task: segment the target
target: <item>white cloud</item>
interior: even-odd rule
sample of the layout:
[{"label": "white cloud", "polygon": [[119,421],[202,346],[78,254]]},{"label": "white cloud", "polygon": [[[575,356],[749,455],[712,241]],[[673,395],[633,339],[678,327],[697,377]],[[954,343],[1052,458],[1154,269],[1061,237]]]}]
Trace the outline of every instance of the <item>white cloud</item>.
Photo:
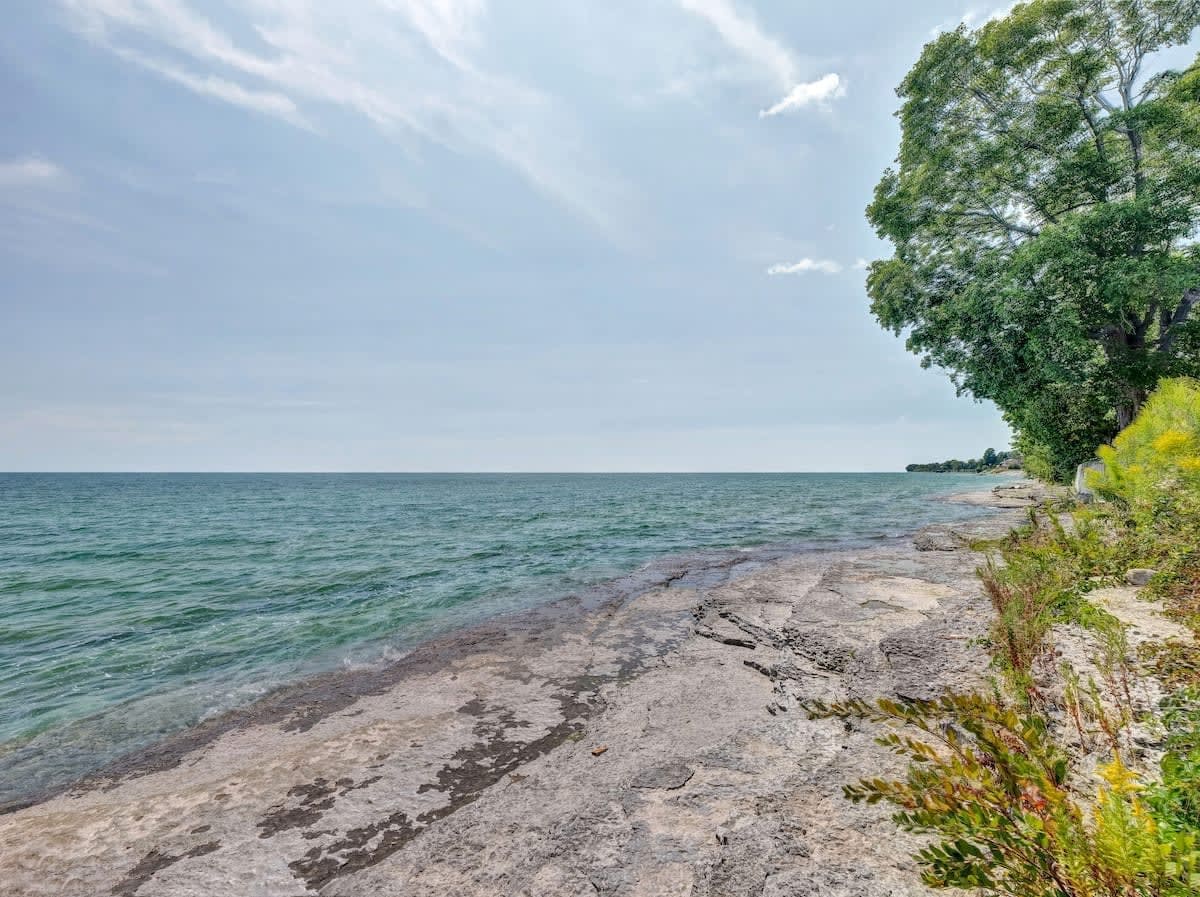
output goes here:
[{"label": "white cloud", "polygon": [[250,90],[237,83],[212,75],[200,76],[129,50],[117,49],[118,55],[193,91],[243,108],[277,117],[295,126],[312,130],[312,125],[301,115],[295,102],[287,96],[276,92]]},{"label": "white cloud", "polygon": [[731,48],[772,75],[774,79],[785,88],[797,80],[797,64],[791,52],[778,40],[764,33],[753,19],[737,10],[729,0],[678,0],[680,6],[685,10],[705,19]]},{"label": "white cloud", "polygon": [[0,187],[14,187],[62,184],[66,179],[66,173],[56,164],[38,156],[27,157],[0,163]]},{"label": "white cloud", "polygon": [[728,46],[766,76],[777,88],[787,92],[783,99],[768,109],[760,111],[760,116],[767,117],[814,103],[829,101],[844,94],[844,84],[837,74],[830,74],[812,82],[798,82],[801,66],[793,52],[778,39],[766,33],[751,16],[738,10],[730,0],[677,0],[681,8],[707,21]]},{"label": "white cloud", "polygon": [[833,99],[842,97],[845,93],[845,84],[837,73],[830,73],[814,81],[797,84],[782,100],[767,109],[759,111],[760,117],[765,118],[814,104],[826,103]]},{"label": "white cloud", "polygon": [[797,262],[789,264],[776,264],[769,267],[766,273],[772,276],[798,274],[813,272],[817,272],[829,275],[837,274],[842,271],[842,266],[833,260],[804,258]]},{"label": "white cloud", "polygon": [[[73,25],[92,41],[186,89],[320,132],[320,111],[334,107],[355,113],[401,144],[411,158],[419,157],[419,141],[435,143],[466,157],[486,153],[520,174],[536,189],[597,227],[616,242],[637,242],[628,218],[635,194],[593,158],[570,107],[543,91],[483,66],[485,0],[230,0],[223,11],[236,20],[228,33],[200,14],[200,0],[59,0],[71,11]],[[232,37],[234,32],[254,35],[241,44]]]},{"label": "white cloud", "polygon": [[853,266],[853,270],[865,270],[870,267],[870,263],[867,259],[859,257],[855,262]]}]

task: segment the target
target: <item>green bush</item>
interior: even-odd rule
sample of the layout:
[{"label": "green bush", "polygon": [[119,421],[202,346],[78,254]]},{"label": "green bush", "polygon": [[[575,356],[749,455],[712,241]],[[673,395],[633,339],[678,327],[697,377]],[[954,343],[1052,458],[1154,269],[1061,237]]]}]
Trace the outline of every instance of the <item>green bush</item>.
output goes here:
[{"label": "green bush", "polygon": [[1014,446],[1021,456],[1024,471],[1031,476],[1045,482],[1065,482],[1069,477],[1070,472],[1067,466],[1057,462],[1054,452],[1049,446],[1034,439],[1024,432],[1018,431],[1014,441]]},{"label": "green bush", "polygon": [[1180,690],[1165,700],[1163,723],[1167,733],[1166,752],[1161,763],[1161,782],[1149,789],[1146,799],[1159,823],[1166,829],[1200,835],[1200,687],[1189,687]]},{"label": "green bush", "polygon": [[[1141,796],[1142,785],[1118,757],[1100,770],[1104,783],[1083,806],[1068,782],[1068,758],[1048,734],[1045,720],[979,695],[950,695],[935,701],[901,702],[883,699],[872,705],[856,700],[829,705],[815,702],[806,706],[811,718],[863,719],[895,726],[877,741],[910,762],[904,781],[873,779],[845,787],[846,797],[856,802],[888,802],[899,808],[892,818],[906,831],[935,835],[939,840],[916,853],[924,882],[933,887],[975,888],[1015,897],[1186,897],[1200,888],[1200,854],[1194,832],[1159,827]],[[904,733],[905,728],[919,733],[916,738]]]},{"label": "green bush", "polygon": [[1150,592],[1167,600],[1168,609],[1180,620],[1200,632],[1200,381],[1188,378],[1164,379],[1132,424],[1117,436],[1112,445],[1099,449],[1106,468],[1089,478],[1099,493],[1112,501],[1114,515],[1124,515],[1126,531],[1123,540],[1128,555],[1140,565],[1155,568],[1158,572],[1151,584]]},{"label": "green bush", "polygon": [[[1132,425],[1100,452],[1107,469],[1092,482],[1110,501],[1076,509],[1064,520],[1048,509],[1031,511],[1028,524],[1000,541],[973,546],[990,554],[979,574],[995,613],[988,646],[1007,687],[993,695],[952,695],[933,702],[865,701],[808,705],[812,717],[856,718],[890,726],[878,741],[909,761],[904,780],[869,779],[845,788],[850,800],[896,805],[895,821],[904,829],[937,838],[916,854],[926,884],[1023,897],[1192,897],[1200,896],[1200,644],[1189,640],[1142,647],[1142,658],[1171,693],[1157,715],[1166,737],[1159,781],[1146,784],[1122,761],[1128,740],[1118,736],[1134,718],[1130,681],[1137,673],[1122,624],[1087,598],[1093,587],[1119,582],[1130,567],[1151,567],[1156,571],[1145,594],[1165,599],[1166,611],[1200,634],[1200,381],[1164,380]],[[1052,626],[1064,621],[1092,630],[1100,647],[1094,661],[1119,713],[1106,706],[1094,678],[1085,683],[1065,667],[1065,709],[1084,742],[1085,727],[1099,726],[1113,753],[1113,760],[1098,770],[1103,783],[1095,790],[1068,780],[1069,760],[1048,724],[1048,700],[1034,681],[1038,658],[1048,659]],[[1032,444],[1024,443],[1027,469],[1059,476]]]},{"label": "green bush", "polygon": [[1189,377],[1163,380],[1144,406],[1134,422],[1116,437],[1111,445],[1098,449],[1105,470],[1091,473],[1089,479],[1100,494],[1127,507],[1137,523],[1159,530],[1166,524],[1193,522],[1200,509],[1200,382]]}]

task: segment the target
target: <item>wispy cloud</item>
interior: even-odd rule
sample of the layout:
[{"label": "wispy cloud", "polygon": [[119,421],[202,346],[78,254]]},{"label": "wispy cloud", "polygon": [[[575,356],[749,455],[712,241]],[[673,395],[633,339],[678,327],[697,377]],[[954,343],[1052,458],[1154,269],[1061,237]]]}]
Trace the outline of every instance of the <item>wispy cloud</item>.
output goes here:
[{"label": "wispy cloud", "polygon": [[[321,131],[320,112],[331,106],[358,114],[416,156],[414,138],[443,146],[467,157],[484,152],[519,173],[533,186],[619,242],[633,240],[629,219],[635,193],[592,156],[569,106],[556,101],[553,95],[485,65],[485,0],[342,0],[336,4],[302,0],[231,0],[224,11],[236,20],[237,30],[224,31],[199,12],[197,0],[59,0],[70,10],[75,28],[96,43],[174,83],[201,94],[308,129]],[[235,40],[234,33],[252,34],[253,40]]]},{"label": "wispy cloud", "polygon": [[859,257],[852,266],[854,270],[865,270],[870,267],[870,263],[867,259]]},{"label": "wispy cloud", "polygon": [[678,0],[682,8],[706,20],[729,46],[749,60],[769,72],[780,86],[786,87],[796,82],[798,66],[791,52],[778,40],[766,34],[750,16],[741,12],[728,0]]},{"label": "wispy cloud", "polygon": [[0,187],[48,186],[63,184],[67,179],[66,172],[56,164],[39,156],[28,156],[10,161],[0,162]]},{"label": "wispy cloud", "polygon": [[786,91],[784,97],[767,109],[760,110],[760,116],[768,117],[815,103],[828,101],[844,94],[844,83],[837,74],[828,74],[813,82],[799,82],[801,66],[794,53],[779,39],[765,32],[751,15],[738,9],[730,0],[678,0],[680,7],[708,22],[727,46],[760,71],[774,84],[776,89]]},{"label": "wispy cloud", "polygon": [[29,260],[56,269],[103,269],[157,277],[163,273],[162,267],[145,263],[114,243],[121,242],[118,229],[97,217],[86,208],[86,198],[79,176],[39,154],[0,162],[0,254]]},{"label": "wispy cloud", "polygon": [[313,126],[301,115],[295,102],[285,94],[248,89],[240,84],[212,75],[201,76],[130,50],[118,48],[116,52],[121,57],[197,93],[253,111],[273,116],[298,127],[313,131]]},{"label": "wispy cloud", "polygon": [[782,99],[771,107],[760,111],[760,117],[764,118],[774,116],[811,105],[825,103],[845,95],[845,84],[837,73],[830,73],[814,81],[798,84]]},{"label": "wispy cloud", "polygon": [[843,269],[841,265],[835,261],[827,259],[804,258],[794,263],[782,263],[773,265],[768,268],[766,273],[771,276],[800,274],[814,272],[830,275],[840,273]]}]

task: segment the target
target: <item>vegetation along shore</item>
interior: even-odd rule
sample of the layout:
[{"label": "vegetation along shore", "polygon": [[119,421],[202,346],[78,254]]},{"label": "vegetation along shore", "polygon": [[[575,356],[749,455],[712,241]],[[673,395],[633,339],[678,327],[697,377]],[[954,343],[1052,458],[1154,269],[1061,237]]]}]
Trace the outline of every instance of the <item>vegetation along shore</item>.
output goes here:
[{"label": "vegetation along shore", "polygon": [[1009,451],[998,452],[993,448],[988,447],[978,458],[965,461],[954,459],[938,462],[908,464],[905,468],[907,472],[933,472],[937,473],[960,472],[982,472],[1020,469],[1020,458],[1017,453]]},{"label": "vegetation along shore", "polygon": [[1181,897],[1200,893],[1200,602],[1200,386],[1199,255],[1195,237],[1200,208],[1200,66],[1163,67],[1164,53],[1179,59],[1200,21],[1200,3],[1043,0],[1021,5],[974,32],[962,27],[931,42],[899,88],[903,137],[897,166],[882,178],[868,215],[895,255],[870,267],[873,313],[928,364],[946,368],[962,393],[994,400],[1014,427],[1025,470],[1047,481],[1077,480],[1095,503],[1051,502],[1030,513],[1025,525],[988,546],[979,574],[993,613],[986,641],[995,678],[989,688],[922,701],[859,699],[807,705],[814,718],[886,727],[880,741],[909,763],[905,776],[863,779],[845,790],[854,802],[892,804],[901,830],[934,837],[917,854],[925,884],[1031,897],[1146,895]]}]

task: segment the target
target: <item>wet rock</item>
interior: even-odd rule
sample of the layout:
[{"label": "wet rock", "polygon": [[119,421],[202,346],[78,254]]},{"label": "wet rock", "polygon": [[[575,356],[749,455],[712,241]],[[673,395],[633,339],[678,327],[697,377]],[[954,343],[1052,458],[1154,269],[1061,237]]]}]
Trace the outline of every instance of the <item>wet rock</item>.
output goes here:
[{"label": "wet rock", "polygon": [[196,846],[176,856],[156,848],[149,852],[111,889],[111,893],[117,897],[134,897],[138,890],[159,872],[183,860],[207,855],[219,849],[220,841],[210,841]]}]

